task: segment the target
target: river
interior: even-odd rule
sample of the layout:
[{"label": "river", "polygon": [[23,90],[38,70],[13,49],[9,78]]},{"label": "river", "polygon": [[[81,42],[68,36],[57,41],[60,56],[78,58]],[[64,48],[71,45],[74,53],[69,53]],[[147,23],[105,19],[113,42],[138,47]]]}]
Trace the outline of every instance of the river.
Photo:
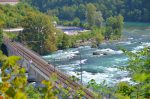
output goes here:
[{"label": "river", "polygon": [[[92,48],[88,46],[82,46],[78,48],[73,48],[65,50],[60,50],[50,55],[43,56],[43,57],[45,60],[50,62],[55,65],[55,67],[66,73],[70,75],[74,75],[79,78],[80,78],[80,74],[81,68],[80,68],[82,65],[83,76],[82,74],[83,82],[86,83],[92,79],[93,79],[98,83],[100,83],[104,81],[105,80],[108,85],[113,85],[121,81],[126,81],[132,83],[132,81],[130,81],[129,73],[126,71],[122,71],[117,68],[118,67],[127,65],[128,58],[124,55],[122,51],[119,50],[119,47],[122,47],[130,51],[135,52],[141,49],[145,46],[150,46],[150,23],[125,23],[123,31],[123,40],[115,42],[103,43],[101,44],[99,49],[97,48]],[[108,51],[111,53],[108,55],[102,55],[94,56],[92,53],[95,51]],[[81,55],[81,60],[80,62],[80,57],[79,52]]]}]

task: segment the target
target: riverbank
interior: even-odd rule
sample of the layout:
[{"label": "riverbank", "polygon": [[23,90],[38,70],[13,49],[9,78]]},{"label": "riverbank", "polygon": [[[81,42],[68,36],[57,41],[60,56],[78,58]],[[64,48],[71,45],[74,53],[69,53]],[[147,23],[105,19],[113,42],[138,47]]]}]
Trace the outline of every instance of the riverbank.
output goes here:
[{"label": "riverbank", "polygon": [[128,39],[126,37],[122,37],[116,40],[111,40],[113,39],[107,40],[100,41],[102,42],[100,43],[97,45],[96,46],[96,41],[94,39],[90,39],[86,41],[79,40],[75,45],[76,49],[77,48],[81,46],[91,46],[93,48],[100,48],[101,44],[112,43],[120,42]]}]

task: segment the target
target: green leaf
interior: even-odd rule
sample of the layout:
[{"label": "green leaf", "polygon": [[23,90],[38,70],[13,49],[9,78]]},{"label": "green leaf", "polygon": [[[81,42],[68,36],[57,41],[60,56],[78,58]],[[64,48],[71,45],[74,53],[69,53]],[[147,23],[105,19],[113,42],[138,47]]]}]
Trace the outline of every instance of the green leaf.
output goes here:
[{"label": "green leaf", "polygon": [[5,92],[8,96],[13,98],[14,97],[16,93],[14,88],[12,87],[11,87]]},{"label": "green leaf", "polygon": [[27,99],[27,98],[26,94],[19,90],[15,95],[14,99]]},{"label": "green leaf", "polygon": [[150,74],[142,73],[137,73],[133,75],[133,79],[138,82],[141,83],[139,82],[143,82],[149,78],[150,78]]},{"label": "green leaf", "polygon": [[9,56],[4,64],[5,64],[6,67],[11,66],[12,66],[12,67],[16,65],[17,63],[21,58],[22,57],[16,56]]}]

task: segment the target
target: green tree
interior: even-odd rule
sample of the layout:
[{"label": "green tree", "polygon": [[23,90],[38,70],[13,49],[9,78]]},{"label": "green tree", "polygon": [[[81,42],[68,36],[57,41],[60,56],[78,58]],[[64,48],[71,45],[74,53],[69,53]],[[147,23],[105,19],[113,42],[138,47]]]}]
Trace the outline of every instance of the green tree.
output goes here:
[{"label": "green tree", "polygon": [[64,6],[61,10],[60,8],[60,13],[59,17],[60,19],[69,20],[73,20],[75,15],[76,6],[70,6],[72,7],[68,6]]},{"label": "green tree", "polygon": [[[142,50],[135,53],[130,52],[126,50],[124,50],[125,54],[130,57],[129,58],[128,66],[123,68],[125,69],[123,70],[128,70],[130,72],[132,79],[132,80],[137,84],[133,86],[133,89],[132,94],[130,90],[130,94],[125,94],[131,97],[139,99],[142,98],[140,99],[149,98],[150,96],[150,90],[149,92],[150,86],[150,81],[149,77],[150,79],[150,73],[149,75],[150,69],[150,48],[148,47],[143,49]],[[124,91],[125,92],[128,90]]]},{"label": "green tree", "polygon": [[1,29],[4,24],[4,21],[0,19],[0,27]]},{"label": "green tree", "polygon": [[111,38],[112,39],[116,39],[120,38],[122,33],[123,23],[124,19],[123,21],[123,16],[119,15],[120,16],[116,16],[112,17],[112,16],[107,19],[106,22],[106,30],[105,37],[109,39]]},{"label": "green tree", "polygon": [[121,82],[117,85],[117,89],[116,93],[119,93],[123,96],[131,96],[131,95],[134,90],[135,89],[126,82]]},{"label": "green tree", "polygon": [[[110,94],[111,94],[111,88],[108,87],[105,81],[104,81],[101,83],[100,84],[96,83],[96,81],[92,79],[92,80],[89,81],[87,87],[90,88],[96,92],[96,96],[100,98],[101,99],[103,99],[106,95],[107,93],[107,95]],[[112,99],[110,97],[112,96],[109,96],[110,99]]]},{"label": "green tree", "polygon": [[100,27],[102,27],[104,19],[103,19],[101,11],[99,11],[95,13],[95,26]]},{"label": "green tree", "polygon": [[116,26],[118,28],[115,33],[115,35],[117,35],[120,39],[122,32],[124,21],[124,17],[121,15],[120,15],[116,17],[117,21]]},{"label": "green tree", "polygon": [[0,46],[1,46],[3,38],[3,34],[2,27],[4,23],[0,18]]},{"label": "green tree", "polygon": [[95,24],[95,20],[94,16],[96,12],[96,8],[92,3],[88,3],[90,4],[87,4],[87,13],[86,18],[87,16],[87,21],[90,27],[91,27]]},{"label": "green tree", "polygon": [[26,16],[26,12],[30,11],[35,12],[37,11],[35,10],[28,5],[26,4],[20,3],[15,6],[7,5],[0,5],[0,14],[1,12],[0,19],[0,27],[1,25],[5,28],[9,28],[20,27],[20,23],[25,16]]},{"label": "green tree", "polygon": [[61,49],[62,47],[62,49],[66,49],[70,47],[71,45],[71,40],[69,36],[65,34],[63,34],[62,43]]},{"label": "green tree", "polygon": [[[146,22],[150,22],[150,6],[149,8],[150,1],[146,0],[91,0],[93,1],[87,0],[51,0],[27,0],[31,5],[36,7],[41,10],[39,11],[47,12],[49,9],[54,10],[59,10],[53,13],[63,21],[66,20],[74,19],[75,17],[79,17],[81,21],[85,21],[86,17],[86,5],[91,3],[92,4],[97,8],[97,11],[101,11],[103,15],[104,19],[107,19],[108,17],[116,15],[116,16],[120,14],[124,16],[125,17],[125,21],[135,21]],[[70,15],[69,15],[68,11],[72,11]],[[67,16],[68,14],[68,18]],[[65,10],[62,10],[63,9]]]},{"label": "green tree", "polygon": [[75,18],[73,21],[73,25],[75,26],[79,26],[80,24],[80,19],[79,18]]},{"label": "green tree", "polygon": [[3,41],[3,32],[1,28],[0,29],[0,47]]},{"label": "green tree", "polygon": [[[2,82],[0,84],[0,96],[4,97],[2,98],[11,99],[33,99],[42,98],[42,94],[38,90],[33,87],[33,85],[28,85],[27,82],[27,78],[25,74],[25,69],[20,67],[18,63],[18,62],[21,58],[18,56],[10,56],[8,57],[2,54],[1,50],[0,53],[0,62],[2,65],[1,70],[1,74]],[[52,93],[52,90],[51,91]]]},{"label": "green tree", "polygon": [[[2,73],[1,75],[2,79],[2,83],[0,85],[0,89],[1,95],[2,95],[6,98],[11,98],[11,97],[15,99],[19,98],[26,99],[26,95],[23,92],[23,90],[20,90],[24,88],[27,82],[27,81],[26,77],[24,73],[25,73],[25,70],[23,68],[19,68],[18,63],[17,65],[17,61],[21,58],[20,57],[14,56],[7,57],[0,52],[1,59],[0,60],[2,64],[2,68],[1,69]],[[14,76],[15,77],[11,80],[11,84],[9,81],[9,80],[13,74]],[[8,70],[12,72],[8,73],[5,71]]]},{"label": "green tree", "polygon": [[98,47],[100,43],[104,40],[103,32],[105,32],[104,29],[105,28],[101,28],[95,27],[92,29],[93,40],[94,38],[95,42],[93,42],[95,46],[97,46]]},{"label": "green tree", "polygon": [[76,12],[76,17],[77,17],[81,20],[85,20],[86,18],[86,12],[85,14],[86,10],[86,6],[84,4],[80,4]]},{"label": "green tree", "polygon": [[[53,24],[50,19],[51,18],[43,14],[39,13],[28,12],[28,16],[26,17],[22,23],[22,26],[24,29],[23,33],[19,35],[22,37],[23,41],[27,42],[32,48],[34,50],[42,54],[46,52],[51,52],[56,50],[57,49],[56,44],[56,30]],[[39,52],[39,50],[40,48],[42,52]]]},{"label": "green tree", "polygon": [[87,16],[87,21],[90,27],[94,26],[101,27],[102,25],[103,20],[102,13],[100,11],[96,11],[97,9],[93,4],[89,3],[88,5],[87,3],[87,14],[86,18]]}]

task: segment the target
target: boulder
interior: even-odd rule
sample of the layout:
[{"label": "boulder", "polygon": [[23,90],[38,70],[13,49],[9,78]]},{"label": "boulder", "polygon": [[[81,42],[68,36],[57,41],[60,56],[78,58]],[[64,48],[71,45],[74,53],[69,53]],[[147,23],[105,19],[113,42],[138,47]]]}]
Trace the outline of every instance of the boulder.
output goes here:
[{"label": "boulder", "polygon": [[107,54],[109,53],[100,51],[96,51],[92,53],[94,54],[92,55],[109,55]]},{"label": "boulder", "polygon": [[97,52],[93,52],[93,55],[100,55],[100,53],[96,51]]}]

